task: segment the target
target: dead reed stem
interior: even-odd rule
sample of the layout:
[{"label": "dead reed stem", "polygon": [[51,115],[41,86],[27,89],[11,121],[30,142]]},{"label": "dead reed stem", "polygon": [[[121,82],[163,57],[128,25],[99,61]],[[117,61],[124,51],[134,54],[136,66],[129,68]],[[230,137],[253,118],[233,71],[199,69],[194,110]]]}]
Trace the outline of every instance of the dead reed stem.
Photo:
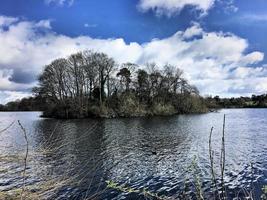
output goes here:
[{"label": "dead reed stem", "polygon": [[28,141],[26,129],[22,126],[21,122],[18,119],[18,123],[24,135],[24,138],[26,142],[26,151],[24,159],[24,163],[23,176],[23,185],[21,193],[21,200],[23,199],[23,194],[25,190],[26,173],[27,163],[28,154],[29,150],[29,143]]},{"label": "dead reed stem", "polygon": [[220,194],[218,192],[218,188],[217,184],[216,177],[214,169],[214,151],[212,149],[212,139],[213,127],[212,127],[210,132],[209,139],[209,151],[210,163],[211,169],[212,179],[215,189],[215,198],[216,196],[216,192],[218,193],[218,197],[220,200]]},{"label": "dead reed stem", "polygon": [[225,164],[225,115],[224,113],[223,124],[222,137],[221,152],[220,162],[221,170],[221,180],[222,194],[222,198],[225,199],[226,199],[226,195],[224,180]]}]

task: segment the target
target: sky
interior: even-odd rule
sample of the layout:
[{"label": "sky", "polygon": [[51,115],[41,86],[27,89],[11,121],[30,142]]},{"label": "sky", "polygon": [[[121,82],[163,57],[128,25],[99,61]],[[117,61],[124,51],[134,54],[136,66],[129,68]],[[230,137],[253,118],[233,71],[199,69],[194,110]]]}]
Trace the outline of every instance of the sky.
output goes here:
[{"label": "sky", "polygon": [[267,32],[267,0],[261,0],[128,0],[7,0],[0,0],[0,104],[2,104],[31,95],[31,88],[37,85],[37,77],[46,65],[56,58],[66,57],[73,53],[88,49],[105,53],[114,58],[117,63],[132,62],[142,66],[149,62],[153,62],[161,66],[165,64],[172,64],[182,69],[189,82],[197,86],[200,91],[201,95],[218,95],[222,97],[228,97],[249,96],[253,94],[267,93]]}]

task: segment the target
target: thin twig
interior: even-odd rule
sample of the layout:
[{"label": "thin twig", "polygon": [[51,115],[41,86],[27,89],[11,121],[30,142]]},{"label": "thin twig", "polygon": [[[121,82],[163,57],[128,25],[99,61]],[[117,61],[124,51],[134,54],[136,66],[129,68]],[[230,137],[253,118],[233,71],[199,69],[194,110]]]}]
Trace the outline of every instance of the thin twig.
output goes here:
[{"label": "thin twig", "polygon": [[254,192],[253,194],[254,188],[253,184],[254,178],[253,165],[252,161],[250,166],[251,168],[251,178],[250,193],[250,199],[254,200],[252,199],[254,199]]},{"label": "thin twig", "polygon": [[214,169],[214,153],[212,149],[212,139],[213,127],[212,127],[210,132],[209,139],[209,152],[210,162],[211,170],[212,178],[215,189],[216,190],[215,195],[216,197],[216,192],[218,193],[218,197],[220,200],[220,195],[218,191],[217,180],[216,182],[216,177]]},{"label": "thin twig", "polygon": [[1,130],[0,129],[0,133],[4,132],[12,126],[15,122],[14,120],[11,124],[10,124],[5,128]]},{"label": "thin twig", "polygon": [[225,115],[224,113],[223,124],[222,139],[221,154],[220,160],[221,172],[221,180],[222,194],[222,198],[225,199],[226,197],[225,190],[224,179],[225,163]]},{"label": "thin twig", "polygon": [[25,190],[25,184],[26,178],[25,174],[26,176],[27,161],[29,148],[29,144],[27,136],[26,130],[22,125],[20,121],[18,119],[18,123],[24,135],[24,136],[26,143],[26,151],[24,159],[24,163],[23,178],[23,187],[21,193],[21,200],[23,199],[23,194]]}]

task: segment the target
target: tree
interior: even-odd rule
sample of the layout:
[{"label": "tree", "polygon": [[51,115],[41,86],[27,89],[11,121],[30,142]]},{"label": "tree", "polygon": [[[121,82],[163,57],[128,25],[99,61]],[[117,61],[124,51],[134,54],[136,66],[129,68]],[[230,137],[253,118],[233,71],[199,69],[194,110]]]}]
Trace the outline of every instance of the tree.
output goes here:
[{"label": "tree", "polygon": [[125,68],[119,69],[121,70],[117,73],[117,77],[121,77],[120,80],[121,84],[124,85],[125,85],[125,91],[128,92],[129,92],[130,85],[131,81],[131,74],[130,70],[124,67]]},{"label": "tree", "polygon": [[141,101],[147,101],[149,99],[149,95],[150,91],[149,90],[149,86],[148,73],[144,70],[139,69],[137,72],[137,82],[138,86],[137,87],[138,95]]},{"label": "tree", "polygon": [[[101,105],[105,96],[105,84],[108,79],[109,82],[109,77],[111,73],[115,66],[115,61],[111,58],[109,58],[106,54],[102,53],[94,53],[92,56],[92,61],[93,63],[96,67],[98,74],[98,81],[100,93],[100,103]],[[109,87],[107,89],[109,92]]]},{"label": "tree", "polygon": [[95,52],[89,51],[84,51],[83,53],[84,63],[83,68],[84,68],[86,83],[85,88],[86,86],[86,92],[87,98],[92,99],[93,90],[95,89],[97,82],[97,69],[93,59],[94,53]]}]

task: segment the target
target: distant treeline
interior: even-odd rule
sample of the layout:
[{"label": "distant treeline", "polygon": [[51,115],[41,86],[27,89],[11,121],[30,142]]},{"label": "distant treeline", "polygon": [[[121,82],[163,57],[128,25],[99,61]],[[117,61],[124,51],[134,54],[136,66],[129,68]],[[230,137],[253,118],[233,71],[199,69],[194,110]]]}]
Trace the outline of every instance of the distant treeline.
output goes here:
[{"label": "distant treeline", "polygon": [[153,63],[147,64],[144,68],[132,63],[116,64],[114,60],[103,53],[99,53],[90,51],[84,51],[72,55],[67,58],[62,58],[55,60],[50,64],[45,67],[42,73],[39,77],[39,86],[33,89],[34,94],[45,102],[43,110],[43,115],[47,117],[68,118],[101,117],[116,117],[120,116],[124,117],[154,115],[168,115],[180,113],[190,113],[203,112],[207,111],[204,100],[200,95],[196,87],[189,84],[183,75],[183,71],[176,67],[168,64],[160,67]]},{"label": "distant treeline", "polygon": [[253,95],[250,97],[245,97],[229,98],[221,98],[218,96],[210,97],[206,97],[205,99],[207,107],[212,108],[267,108],[267,94],[264,94],[260,95]]},{"label": "distant treeline", "polygon": [[23,98],[24,99],[8,102],[8,103],[4,105],[0,104],[0,111],[43,111],[45,108],[45,99],[44,99],[39,96],[35,97],[33,97]]}]

